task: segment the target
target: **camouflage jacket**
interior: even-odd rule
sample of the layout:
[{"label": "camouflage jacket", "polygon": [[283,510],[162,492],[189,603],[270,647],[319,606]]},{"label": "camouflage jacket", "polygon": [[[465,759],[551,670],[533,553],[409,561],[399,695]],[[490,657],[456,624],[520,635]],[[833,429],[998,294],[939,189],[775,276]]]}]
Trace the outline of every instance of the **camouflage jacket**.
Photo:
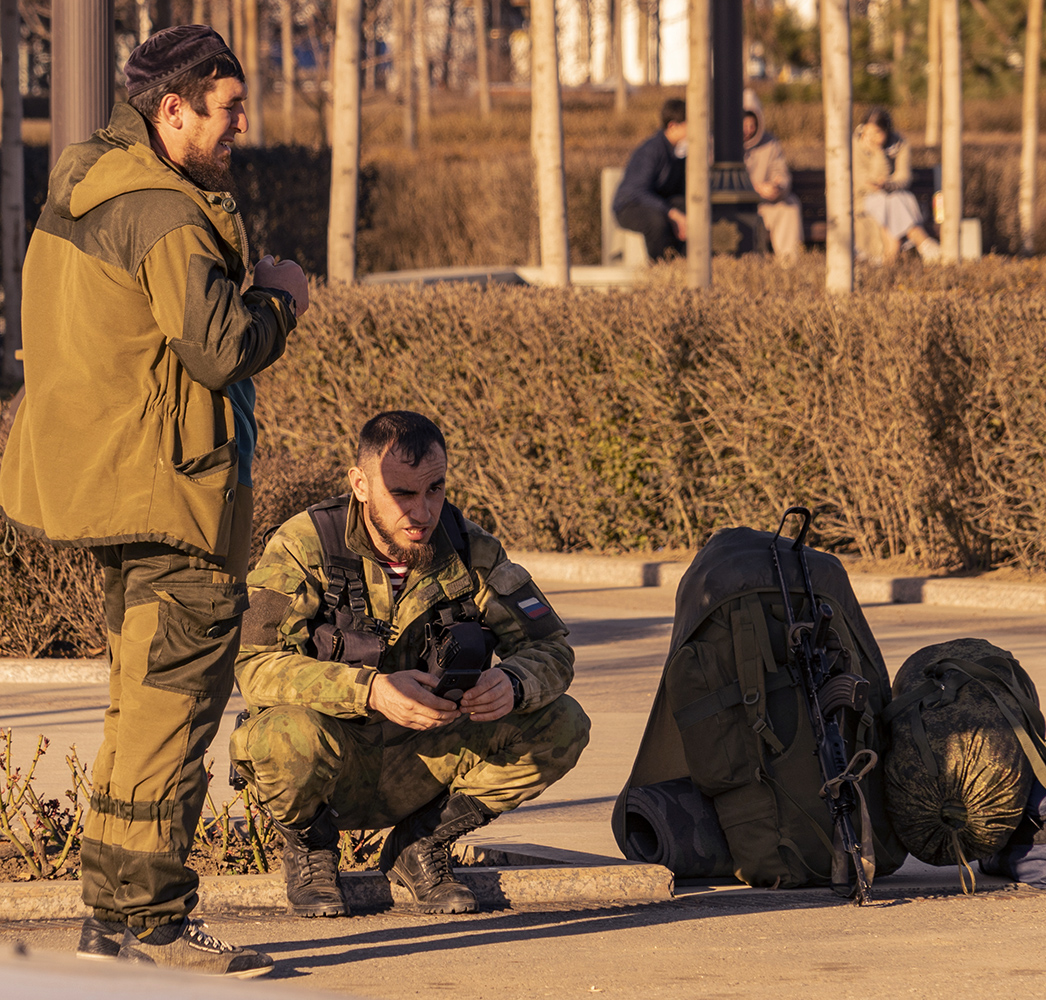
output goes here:
[{"label": "camouflage jacket", "polygon": [[[440,524],[432,538],[436,556],[426,571],[411,571],[394,603],[390,581],[370,548],[358,503],[353,498],[348,509],[346,540],[348,548],[362,556],[368,613],[390,624],[391,636],[380,670],[386,672],[424,667],[421,657],[425,644],[425,624],[436,620],[438,607],[472,596],[484,622],[496,634],[498,665],[521,680],[524,699],[517,711],[538,711],[565,692],[573,677],[573,650],[565,640],[568,631],[523,567],[510,561],[498,540],[477,525],[465,520],[471,567],[467,568]],[[236,675],[241,692],[251,709],[282,705],[304,705],[325,714],[344,718],[377,717],[366,706],[376,669],[318,660],[310,654],[309,624],[320,615],[327,582],[320,539],[307,511],[287,520],[273,535],[248,581],[251,606],[244,618]]]}]

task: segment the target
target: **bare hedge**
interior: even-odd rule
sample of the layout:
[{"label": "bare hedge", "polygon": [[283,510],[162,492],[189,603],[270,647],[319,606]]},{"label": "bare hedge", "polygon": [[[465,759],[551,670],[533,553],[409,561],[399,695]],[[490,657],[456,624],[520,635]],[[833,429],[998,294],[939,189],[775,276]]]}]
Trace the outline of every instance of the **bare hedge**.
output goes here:
[{"label": "bare hedge", "polygon": [[[682,288],[682,263],[652,269],[645,285],[627,293],[464,285],[319,288],[282,361],[258,380],[262,447],[256,464],[256,549],[263,531],[309,503],[342,489],[361,423],[381,409],[411,407],[433,415],[449,437],[451,497],[512,547],[563,551],[642,552],[695,549],[721,525],[774,528],[785,505],[800,502],[815,507],[818,545],[871,558],[906,556],[921,568],[953,569],[1013,565],[1032,570],[1046,569],[1046,511],[1042,502],[1046,443],[1046,308],[1041,263],[990,259],[958,268],[924,269],[918,259],[862,275],[857,294],[834,300],[823,295],[824,257],[809,253],[793,271],[779,271],[770,259],[716,260],[713,290],[695,295]],[[69,655],[103,645],[90,560],[23,540],[14,557],[0,560],[0,651],[8,655]]]}]

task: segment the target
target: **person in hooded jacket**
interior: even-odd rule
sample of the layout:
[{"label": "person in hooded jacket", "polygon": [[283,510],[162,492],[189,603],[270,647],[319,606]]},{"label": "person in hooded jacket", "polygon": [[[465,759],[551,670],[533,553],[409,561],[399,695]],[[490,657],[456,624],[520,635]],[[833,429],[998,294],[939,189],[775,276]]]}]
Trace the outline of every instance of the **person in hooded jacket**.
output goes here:
[{"label": "person in hooded jacket", "polygon": [[186,864],[208,786],[204,753],[217,731],[233,685],[242,613],[248,608],[246,578],[252,520],[251,465],[256,433],[252,377],[276,362],[309,299],[307,278],[295,262],[261,258],[246,289],[248,251],[245,228],[230,190],[231,144],[246,128],[244,70],[220,36],[204,25],[183,25],[159,31],[131,52],[125,67],[128,101],[115,106],[108,126],[63,151],[50,178],[48,198],[29,245],[23,269],[24,393],[0,467],[0,508],[11,527],[56,545],[91,550],[103,572],[111,691],[82,839],[82,896],[91,913],[84,921],[77,956],[95,960],[113,959],[242,978],[267,974],[274,964],[268,955],[217,940],[188,916],[198,901],[198,876]]},{"label": "person in hooded jacket", "polygon": [[803,245],[803,228],[801,203],[791,190],[791,176],[781,144],[765,127],[763,111],[757,96],[746,88],[743,97],[744,116],[743,121],[744,161],[753,187],[762,200],[758,207],[758,212],[768,232],[774,253],[783,264],[792,264]]}]

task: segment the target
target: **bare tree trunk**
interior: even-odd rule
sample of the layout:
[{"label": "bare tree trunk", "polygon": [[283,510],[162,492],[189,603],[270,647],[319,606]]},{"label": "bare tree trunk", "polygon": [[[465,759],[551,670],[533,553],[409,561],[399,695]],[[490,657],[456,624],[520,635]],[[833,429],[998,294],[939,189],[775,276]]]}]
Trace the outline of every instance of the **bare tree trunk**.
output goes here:
[{"label": "bare tree trunk", "polygon": [[592,78],[592,0],[578,0],[579,30],[578,53],[578,62],[584,69],[583,82],[590,82]]},{"label": "bare tree trunk", "polygon": [[447,18],[440,62],[440,72],[439,79],[443,89],[449,89],[452,76],[452,64],[456,65],[457,61],[454,57],[454,47],[455,19],[457,15],[457,0],[446,0],[446,6]]},{"label": "bare tree trunk", "polygon": [[942,185],[944,216],[941,228],[941,260],[945,263],[957,263],[960,258],[960,240],[963,209],[962,158],[962,52],[959,7],[960,0],[943,0],[941,21],[942,35],[942,141],[941,145]]},{"label": "bare tree trunk", "polygon": [[414,36],[414,57],[417,82],[417,119],[419,136],[429,137],[431,129],[431,77],[426,29],[427,25],[427,12],[425,0],[414,0],[415,7]]},{"label": "bare tree trunk", "polygon": [[414,63],[411,44],[411,27],[413,19],[413,0],[399,0],[397,5],[400,12],[400,31],[397,39],[400,44],[398,59],[400,70],[400,92],[403,108],[403,140],[406,148],[415,149],[417,145],[415,114]]},{"label": "bare tree trunk", "polygon": [[928,29],[927,98],[925,144],[929,146],[938,146],[941,142],[941,0],[929,0]]},{"label": "bare tree trunk", "polygon": [[562,115],[559,82],[555,0],[531,0],[531,31],[532,153],[537,184],[541,263],[548,283],[565,288],[569,283],[569,249],[567,224],[564,167]]},{"label": "bare tree trunk", "polygon": [[473,7],[476,42],[477,72],[477,86],[480,112],[481,118],[488,118],[492,110],[489,65],[489,54],[485,10],[485,0],[473,0]]},{"label": "bare tree trunk", "polygon": [[281,51],[282,73],[282,107],[284,142],[290,144],[294,141],[295,129],[295,109],[296,59],[294,49],[292,0],[281,0]]},{"label": "bare tree trunk", "polygon": [[619,115],[627,111],[627,84],[625,73],[624,12],[624,0],[613,0],[613,42],[615,81],[615,110]]},{"label": "bare tree trunk", "polygon": [[149,4],[148,0],[137,0],[138,14],[138,39],[139,45],[149,37],[152,32],[152,21]]},{"label": "bare tree trunk", "polygon": [[231,21],[230,32],[231,37],[226,40],[241,62],[245,61],[244,40],[244,4],[247,0],[231,0],[230,17]]},{"label": "bare tree trunk", "polygon": [[661,81],[661,33],[660,0],[651,0],[652,16],[652,36],[653,40],[652,53],[651,82],[655,85],[660,85]]},{"label": "bare tree trunk", "polygon": [[2,89],[2,135],[0,139],[0,173],[2,177],[0,213],[0,257],[2,261],[2,284],[4,296],[4,331],[0,374],[9,387],[20,383],[23,377],[22,364],[15,356],[21,345],[21,272],[25,248],[24,184],[23,144],[21,136],[22,118],[22,104],[19,83],[20,14],[18,0],[0,0],[0,39],[2,43],[2,65],[0,69],[0,85]]},{"label": "bare tree trunk", "polygon": [[646,0],[638,0],[637,5],[638,31],[637,44],[640,69],[640,76],[639,81],[640,85],[647,85],[649,81],[650,18]]},{"label": "bare tree trunk", "polygon": [[712,282],[711,209],[710,175],[712,122],[711,117],[712,76],[711,71],[711,0],[688,0],[688,35],[690,70],[686,93],[688,154],[686,163],[687,287],[694,290],[709,288]]},{"label": "bare tree trunk", "polygon": [[206,4],[205,0],[193,0],[192,15],[192,23],[197,24],[203,24],[207,23]]},{"label": "bare tree trunk", "polygon": [[902,103],[908,103],[911,99],[911,90],[907,72],[904,64],[907,46],[907,35],[904,20],[905,11],[909,0],[894,0],[894,22],[892,36],[892,63],[891,78],[895,96]]},{"label": "bare tree trunk", "polygon": [[364,7],[363,18],[364,53],[365,57],[363,73],[363,90],[372,94],[376,89],[377,73],[377,10],[375,5],[371,5],[369,12],[366,6]]},{"label": "bare tree trunk", "polygon": [[826,289],[829,293],[849,295],[853,290],[853,213],[851,125],[852,115],[852,96],[850,18],[848,0],[821,0],[821,37],[825,146],[827,230],[826,241]]},{"label": "bare tree trunk", "polygon": [[337,0],[336,36],[332,78],[334,86],[333,101],[331,186],[328,240],[328,276],[330,282],[355,282],[356,234],[360,145],[360,32],[362,13],[362,0]]},{"label": "bare tree trunk", "polygon": [[210,25],[227,43],[231,45],[230,13],[229,0],[210,0]]},{"label": "bare tree trunk", "polygon": [[1042,34],[1043,30],[1043,0],[1028,0],[1024,68],[1022,118],[1022,140],[1020,166],[1019,211],[1022,254],[1033,255],[1036,224],[1035,212],[1036,173],[1039,133],[1039,96]]},{"label": "bare tree trunk", "polygon": [[258,0],[243,0],[243,24],[244,28],[242,49],[244,60],[244,69],[253,113],[250,119],[250,126],[245,138],[246,145],[259,147],[264,145],[264,129],[262,112],[264,93],[263,79],[260,65],[259,36]]}]

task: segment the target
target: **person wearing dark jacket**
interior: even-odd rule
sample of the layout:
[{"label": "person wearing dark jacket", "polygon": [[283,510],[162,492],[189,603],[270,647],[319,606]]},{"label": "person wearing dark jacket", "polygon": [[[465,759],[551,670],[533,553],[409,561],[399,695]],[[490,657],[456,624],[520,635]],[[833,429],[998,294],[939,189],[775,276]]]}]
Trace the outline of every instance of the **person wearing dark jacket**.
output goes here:
[{"label": "person wearing dark jacket", "polygon": [[687,124],[685,100],[674,98],[666,101],[661,112],[662,129],[643,142],[631,155],[612,204],[614,216],[623,228],[641,233],[645,238],[648,255],[655,261],[666,259],[672,251],[685,256],[686,238],[685,190]]}]

